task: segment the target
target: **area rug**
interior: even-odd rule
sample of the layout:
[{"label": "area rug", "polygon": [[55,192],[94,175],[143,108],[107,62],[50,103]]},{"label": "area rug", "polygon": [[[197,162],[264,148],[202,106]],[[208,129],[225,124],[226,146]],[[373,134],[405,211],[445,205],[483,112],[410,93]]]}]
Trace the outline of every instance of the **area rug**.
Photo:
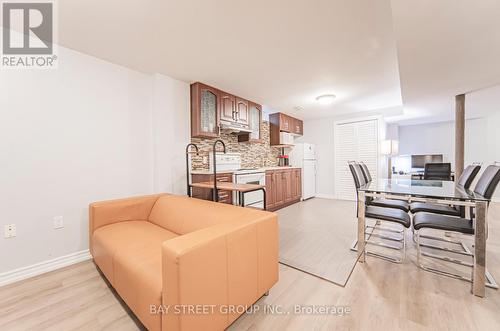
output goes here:
[{"label": "area rug", "polygon": [[279,215],[280,243],[280,263],[324,279],[341,286],[345,286],[356,263],[357,259],[357,253],[349,249],[356,238],[357,232],[356,205],[353,201],[314,198],[290,206],[277,211]]}]

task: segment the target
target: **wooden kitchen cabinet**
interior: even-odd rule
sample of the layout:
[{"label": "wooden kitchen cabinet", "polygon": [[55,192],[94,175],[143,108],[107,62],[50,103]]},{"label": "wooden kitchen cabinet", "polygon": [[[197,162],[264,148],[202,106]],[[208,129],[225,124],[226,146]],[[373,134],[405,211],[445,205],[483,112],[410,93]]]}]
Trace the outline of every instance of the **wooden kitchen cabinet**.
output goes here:
[{"label": "wooden kitchen cabinet", "polygon": [[291,125],[291,130],[290,132],[297,135],[303,135],[303,121],[295,118],[292,118]]},{"label": "wooden kitchen cabinet", "polygon": [[262,142],[261,137],[262,110],[261,106],[253,102],[249,102],[249,127],[252,132],[248,134],[242,134],[238,135],[238,142]]},{"label": "wooden kitchen cabinet", "polygon": [[251,136],[239,141],[259,141],[260,137],[260,126],[262,121],[261,106],[247,100],[198,82],[191,84],[191,137],[196,138],[214,138],[219,136],[220,124],[235,124],[239,127],[248,128],[252,125],[252,132]]},{"label": "wooden kitchen cabinet", "polygon": [[275,175],[274,171],[266,171],[265,184],[266,182],[266,206],[268,210],[273,210],[275,206],[276,202],[276,190],[275,179]]},{"label": "wooden kitchen cabinet", "polygon": [[[212,190],[208,189],[192,187],[192,197],[200,199],[212,201]],[[192,174],[192,183],[205,182],[209,181],[212,182],[214,177],[214,174]],[[233,203],[232,195],[232,191],[219,190],[219,202],[229,204]],[[217,182],[232,182],[233,173],[217,173]]]},{"label": "wooden kitchen cabinet", "polygon": [[219,134],[218,128],[219,122],[218,116],[220,106],[219,91],[216,89],[201,83],[195,83],[191,85],[191,137],[201,137],[210,138],[217,137]]},{"label": "wooden kitchen cabinet", "polygon": [[284,132],[289,133],[295,135],[303,135],[303,121],[299,119],[290,116],[283,113],[274,113],[269,115],[270,131],[270,142],[271,146],[279,146],[288,144],[281,141],[280,137],[280,133]]},{"label": "wooden kitchen cabinet", "polygon": [[285,169],[270,170],[266,172],[266,202],[268,210],[276,210],[300,201],[302,188],[301,187],[301,169],[293,168],[283,168]]},{"label": "wooden kitchen cabinet", "polygon": [[293,120],[293,118],[285,114],[281,113],[279,113],[279,127],[280,131],[285,132],[290,132],[292,126],[291,123]]},{"label": "wooden kitchen cabinet", "polygon": [[287,170],[282,172],[282,177],[284,189],[284,203],[288,203],[288,202],[292,201],[292,172],[291,170]]},{"label": "wooden kitchen cabinet", "polygon": [[235,115],[236,119],[236,122],[247,126],[249,125],[249,105],[248,101],[240,98],[236,97],[236,111]]},{"label": "wooden kitchen cabinet", "polygon": [[235,121],[236,103],[236,97],[230,94],[220,91],[220,101],[221,99],[220,108],[220,120],[223,121],[233,122]]},{"label": "wooden kitchen cabinet", "polygon": [[222,91],[220,91],[220,101],[221,99],[220,108],[220,120],[233,123],[238,123],[248,127],[249,123],[249,102],[243,99],[232,95]]},{"label": "wooden kitchen cabinet", "polygon": [[285,202],[285,183],[283,173],[282,171],[275,171],[275,177],[276,192],[275,207],[279,207],[283,205]]},{"label": "wooden kitchen cabinet", "polygon": [[291,178],[292,184],[291,182],[292,188],[292,198],[293,200],[302,198],[301,197],[302,191],[301,170],[302,169],[293,169],[292,171]]}]

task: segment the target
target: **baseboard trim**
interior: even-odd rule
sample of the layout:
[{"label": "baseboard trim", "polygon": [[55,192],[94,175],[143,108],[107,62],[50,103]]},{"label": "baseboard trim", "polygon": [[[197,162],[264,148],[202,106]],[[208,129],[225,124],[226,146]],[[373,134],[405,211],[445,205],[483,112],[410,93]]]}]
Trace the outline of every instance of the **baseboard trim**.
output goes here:
[{"label": "baseboard trim", "polygon": [[60,257],[42,262],[29,266],[25,267],[2,273],[0,273],[0,287],[22,280],[29,278],[77,263],[90,259],[92,258],[88,249],[86,250],[70,254]]},{"label": "baseboard trim", "polygon": [[333,199],[331,200],[335,199],[335,195],[329,194],[322,194],[318,193],[314,196],[318,198],[329,199]]},{"label": "baseboard trim", "polygon": [[299,202],[301,201],[301,198],[299,198],[294,200],[293,200],[278,206],[274,207],[270,207],[265,210],[269,211],[276,211],[280,209],[284,208]]}]

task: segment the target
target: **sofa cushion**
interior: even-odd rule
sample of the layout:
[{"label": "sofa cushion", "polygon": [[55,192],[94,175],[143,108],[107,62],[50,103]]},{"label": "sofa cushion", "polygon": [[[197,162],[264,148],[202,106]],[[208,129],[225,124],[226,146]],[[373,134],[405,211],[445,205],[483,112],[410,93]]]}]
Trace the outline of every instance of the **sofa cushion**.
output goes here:
[{"label": "sofa cushion", "polygon": [[262,216],[266,215],[265,212],[258,211],[254,209],[238,207],[231,205],[182,196],[170,195],[166,195],[159,198],[153,207],[149,217],[149,221],[177,234],[182,235],[214,225],[233,220],[253,220],[259,217],[258,213],[262,213]]},{"label": "sofa cushion", "polygon": [[135,314],[149,330],[161,330],[161,315],[150,314],[149,305],[161,305],[162,275],[161,246],[163,242],[178,235],[146,221],[126,221],[104,226],[96,230],[92,238],[94,247],[94,258],[109,281]]}]

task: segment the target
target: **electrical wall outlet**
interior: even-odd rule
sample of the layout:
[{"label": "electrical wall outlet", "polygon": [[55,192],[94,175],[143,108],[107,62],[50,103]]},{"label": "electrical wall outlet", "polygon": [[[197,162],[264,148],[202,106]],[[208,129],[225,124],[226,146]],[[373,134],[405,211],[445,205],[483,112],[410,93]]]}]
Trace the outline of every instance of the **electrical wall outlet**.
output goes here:
[{"label": "electrical wall outlet", "polygon": [[16,225],[14,224],[9,224],[4,226],[4,238],[11,238],[16,237]]},{"label": "electrical wall outlet", "polygon": [[53,228],[56,229],[60,229],[64,227],[64,223],[63,216],[55,216],[53,219]]}]

